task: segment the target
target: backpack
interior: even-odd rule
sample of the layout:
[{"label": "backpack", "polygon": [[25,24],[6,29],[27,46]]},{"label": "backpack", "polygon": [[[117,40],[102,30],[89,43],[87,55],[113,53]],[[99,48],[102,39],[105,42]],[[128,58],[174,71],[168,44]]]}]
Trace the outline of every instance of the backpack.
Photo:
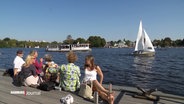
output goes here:
[{"label": "backpack", "polygon": [[44,82],[40,84],[38,88],[41,90],[45,91],[49,91],[54,89],[55,87],[55,83],[51,81],[46,81],[48,82]]}]

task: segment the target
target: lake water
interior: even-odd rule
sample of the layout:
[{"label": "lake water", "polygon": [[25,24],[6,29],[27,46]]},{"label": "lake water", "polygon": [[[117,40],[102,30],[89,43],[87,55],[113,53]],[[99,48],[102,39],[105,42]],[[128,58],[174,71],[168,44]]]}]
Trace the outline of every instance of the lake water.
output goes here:
[{"label": "lake water", "polygon": [[[79,67],[80,65],[82,75],[84,75],[83,67],[84,63],[84,59],[86,55],[91,54],[95,57],[95,63],[100,66],[104,74],[104,83],[111,83],[114,85],[135,86],[139,86],[145,88],[156,88],[161,91],[167,93],[175,94],[184,96],[184,48],[172,48],[156,49],[156,56],[154,57],[135,57],[129,54],[135,49],[131,48],[94,48],[93,47],[92,52],[77,52],[78,57],[78,61],[76,63]],[[0,48],[0,69],[5,69],[12,68],[13,66],[13,61],[16,54],[17,48]],[[53,57],[55,62],[60,65],[62,64],[66,64],[67,62],[65,55],[67,53],[55,52],[45,52],[45,49],[37,49],[38,53],[39,53],[39,57],[43,57],[46,53],[52,54]],[[25,54],[24,55],[24,59],[28,53],[33,49],[26,48],[22,48]]]}]

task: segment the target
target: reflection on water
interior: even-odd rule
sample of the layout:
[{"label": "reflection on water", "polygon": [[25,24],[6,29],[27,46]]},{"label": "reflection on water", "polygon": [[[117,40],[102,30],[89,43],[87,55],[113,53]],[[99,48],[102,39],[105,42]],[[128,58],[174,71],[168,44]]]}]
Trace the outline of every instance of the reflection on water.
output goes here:
[{"label": "reflection on water", "polygon": [[148,70],[152,68],[152,64],[155,58],[156,57],[140,57],[136,56],[135,58],[134,56],[134,64],[133,65],[136,69],[137,70],[144,71]]},{"label": "reflection on water", "polygon": [[153,72],[152,67],[153,69],[153,64],[155,57],[140,57],[136,56],[135,58],[134,56],[134,61],[133,65],[135,68],[135,72],[133,76],[132,76],[135,82],[133,82],[135,86],[137,86],[145,88],[153,88],[153,86],[150,86],[152,82],[153,81],[151,81],[153,77],[152,76]]}]

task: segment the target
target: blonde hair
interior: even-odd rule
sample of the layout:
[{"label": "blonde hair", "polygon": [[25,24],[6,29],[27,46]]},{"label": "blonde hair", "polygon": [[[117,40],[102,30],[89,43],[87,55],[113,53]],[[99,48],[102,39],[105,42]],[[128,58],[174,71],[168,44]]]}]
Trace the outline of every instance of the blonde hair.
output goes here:
[{"label": "blonde hair", "polygon": [[66,55],[69,63],[74,63],[77,59],[77,55],[72,51],[71,51],[66,54],[68,55]]},{"label": "blonde hair", "polygon": [[25,60],[25,64],[24,62],[23,66],[28,67],[32,64],[33,64],[33,63],[32,59],[36,57],[29,55],[28,55]]},{"label": "blonde hair", "polygon": [[31,50],[33,51],[30,51],[29,55],[34,56],[36,52],[37,54],[37,51],[35,50]]}]

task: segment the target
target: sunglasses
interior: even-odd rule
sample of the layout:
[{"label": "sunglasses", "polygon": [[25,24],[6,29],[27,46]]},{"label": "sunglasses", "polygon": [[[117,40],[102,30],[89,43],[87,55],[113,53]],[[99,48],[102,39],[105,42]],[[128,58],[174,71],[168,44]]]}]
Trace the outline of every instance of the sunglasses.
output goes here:
[{"label": "sunglasses", "polygon": [[85,67],[90,67],[90,65],[89,64],[85,64]]}]

